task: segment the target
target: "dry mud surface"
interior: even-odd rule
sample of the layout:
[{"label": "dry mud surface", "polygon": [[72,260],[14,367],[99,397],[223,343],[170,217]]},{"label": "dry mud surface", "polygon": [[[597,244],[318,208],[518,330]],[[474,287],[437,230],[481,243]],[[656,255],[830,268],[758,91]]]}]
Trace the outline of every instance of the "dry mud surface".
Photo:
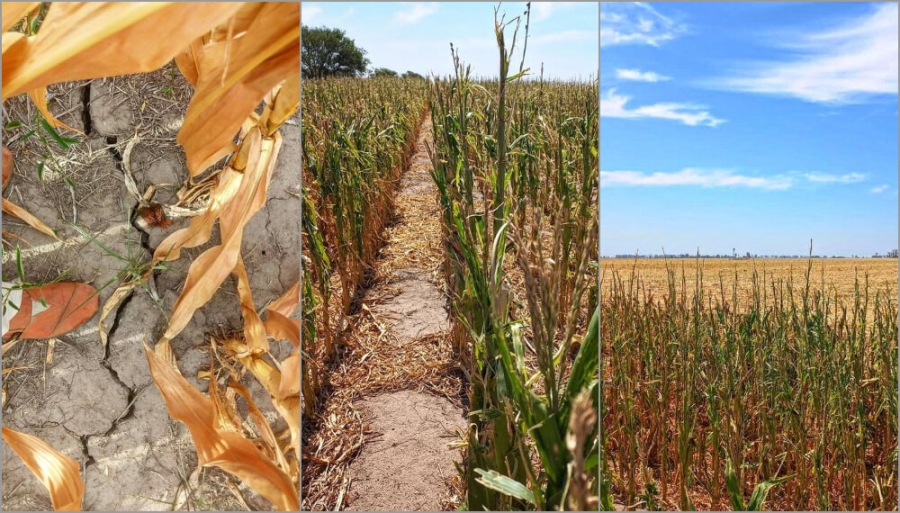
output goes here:
[{"label": "dry mud surface", "polygon": [[[210,243],[183,252],[182,257],[155,275],[156,300],[148,290],[138,289],[108,318],[109,348],[104,353],[98,334],[98,314],[76,331],[59,337],[52,347],[47,341],[21,341],[3,357],[3,367],[25,367],[3,376],[8,398],[2,417],[2,425],[38,436],[81,464],[86,487],[83,507],[87,510],[222,510],[271,509],[271,505],[231,476],[215,469],[196,470],[196,453],[185,425],[172,421],[150,376],[142,344],[152,345],[164,333],[168,315],[182,287],[189,264],[204,250],[219,242],[216,229]],[[156,184],[155,202],[170,203],[188,178],[184,155],[175,139],[192,91],[172,64],[149,74],[66,84],[50,87],[50,110],[64,122],[88,134],[67,151],[51,145],[51,158],[35,138],[23,140],[23,128],[4,130],[3,139],[16,158],[13,179],[4,195],[59,231],[60,244],[8,216],[3,218],[4,239],[21,246],[26,277],[31,282],[51,281],[66,271],[65,280],[88,282],[100,290],[100,305],[111,295],[126,264],[77,232],[73,224],[85,229],[109,249],[131,260],[146,263],[165,236],[188,225],[189,218],[176,218],[170,227],[142,230],[133,224],[132,210],[138,204],[126,189],[121,161],[125,154],[139,191]],[[297,117],[282,127],[283,142],[265,206],[245,228],[242,250],[258,310],[281,295],[299,279],[299,199],[300,131]],[[197,372],[209,367],[209,334],[227,334],[243,327],[235,285],[230,277],[172,344],[183,375],[204,393],[208,384],[197,379]],[[47,492],[8,447],[2,447],[2,501],[4,510],[52,510]],[[263,388],[248,373],[243,382],[276,431],[285,427]],[[5,102],[4,128],[12,118],[33,127],[34,108],[21,96]],[[4,250],[3,279],[16,277],[12,253]],[[273,344],[273,354],[281,360],[291,351],[287,341]],[[46,161],[42,180],[36,171],[39,160]]]}]

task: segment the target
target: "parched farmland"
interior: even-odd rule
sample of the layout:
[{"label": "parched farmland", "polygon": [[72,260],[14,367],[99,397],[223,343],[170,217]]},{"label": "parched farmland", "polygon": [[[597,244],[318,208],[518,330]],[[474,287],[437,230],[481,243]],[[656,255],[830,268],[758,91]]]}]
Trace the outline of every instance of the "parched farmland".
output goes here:
[{"label": "parched farmland", "polygon": [[498,510],[597,509],[598,486],[598,346],[597,299],[598,83],[522,80],[510,71],[508,48],[500,47],[505,56],[498,80],[475,81],[454,53],[457,74],[439,79],[334,79],[303,82],[303,378],[302,493],[304,510],[410,510],[435,509]]},{"label": "parched farmland", "polygon": [[602,449],[603,501],[607,509],[711,509],[854,510],[895,509],[897,501],[897,259],[604,259],[601,263],[601,330],[603,369]]}]

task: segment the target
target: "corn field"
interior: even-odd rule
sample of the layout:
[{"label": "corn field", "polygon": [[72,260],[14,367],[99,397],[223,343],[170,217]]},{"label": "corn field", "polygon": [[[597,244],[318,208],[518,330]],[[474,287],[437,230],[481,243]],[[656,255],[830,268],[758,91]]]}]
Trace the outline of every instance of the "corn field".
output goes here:
[{"label": "corn field", "polygon": [[[639,273],[607,275],[611,293],[602,300],[603,380],[602,400],[604,507],[612,510],[613,502],[645,509],[701,509],[890,510],[897,505],[897,304],[894,292],[870,287],[866,276],[857,276],[854,297],[843,301],[835,289],[816,277],[811,260],[803,276],[777,279],[755,270],[750,277],[750,298],[739,295],[738,275],[727,287],[721,275],[705,282],[698,262],[696,269],[668,268],[668,293],[659,298],[649,295]],[[695,287],[683,285],[692,277]]]}]

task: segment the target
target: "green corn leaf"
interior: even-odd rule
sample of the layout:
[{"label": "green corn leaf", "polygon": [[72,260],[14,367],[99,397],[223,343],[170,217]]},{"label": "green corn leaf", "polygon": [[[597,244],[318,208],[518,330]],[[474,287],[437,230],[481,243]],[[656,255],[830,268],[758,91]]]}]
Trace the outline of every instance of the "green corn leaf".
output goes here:
[{"label": "green corn leaf", "polygon": [[477,478],[477,482],[497,492],[526,501],[534,505],[535,499],[532,491],[523,484],[499,473],[494,470],[490,470],[486,471],[480,468],[474,469],[481,477]]}]

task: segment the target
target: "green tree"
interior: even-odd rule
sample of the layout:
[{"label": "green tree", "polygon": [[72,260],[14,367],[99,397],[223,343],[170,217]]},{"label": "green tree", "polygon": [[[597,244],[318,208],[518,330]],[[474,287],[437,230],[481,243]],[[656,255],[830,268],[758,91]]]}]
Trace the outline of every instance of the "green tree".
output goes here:
[{"label": "green tree", "polygon": [[388,77],[395,78],[399,76],[397,72],[387,68],[377,68],[372,72],[372,76],[377,77]]},{"label": "green tree", "polygon": [[315,79],[336,76],[359,76],[365,73],[370,61],[365,57],[366,51],[356,45],[353,39],[348,38],[343,30],[323,27],[317,28],[310,28],[303,25],[301,33],[301,62],[302,78],[307,79]]},{"label": "green tree", "polygon": [[412,71],[408,71],[401,76],[404,78],[411,78],[424,79],[425,77],[419,74]]}]

